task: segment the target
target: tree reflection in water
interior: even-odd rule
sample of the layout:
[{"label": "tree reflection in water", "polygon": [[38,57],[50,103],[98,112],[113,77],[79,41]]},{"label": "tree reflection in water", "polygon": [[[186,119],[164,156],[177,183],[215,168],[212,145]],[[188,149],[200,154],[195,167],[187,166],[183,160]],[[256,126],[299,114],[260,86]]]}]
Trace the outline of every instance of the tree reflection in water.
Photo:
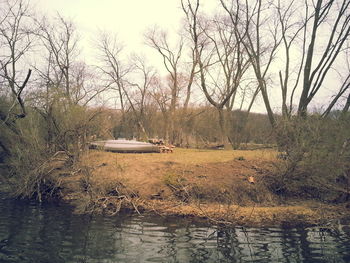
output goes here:
[{"label": "tree reflection in water", "polygon": [[163,218],[156,216],[132,216],[120,215],[116,217],[92,216],[75,215],[70,207],[55,205],[38,205],[26,202],[6,200],[0,200],[1,211],[0,218],[0,262],[97,262],[255,262],[350,262],[350,234],[349,227],[343,226],[336,231],[314,228],[295,228],[291,229],[277,228],[246,228],[242,227],[228,228],[209,227],[178,218]]}]

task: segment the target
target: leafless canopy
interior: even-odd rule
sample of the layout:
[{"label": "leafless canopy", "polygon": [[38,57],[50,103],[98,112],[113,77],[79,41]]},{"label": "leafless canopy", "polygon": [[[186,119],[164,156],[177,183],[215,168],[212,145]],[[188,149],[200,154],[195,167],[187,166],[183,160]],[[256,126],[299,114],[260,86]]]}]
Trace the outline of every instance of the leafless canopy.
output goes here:
[{"label": "leafless canopy", "polygon": [[33,44],[32,33],[26,26],[30,23],[31,18],[29,14],[29,6],[28,2],[23,0],[19,1],[14,1],[8,0],[1,3],[0,10],[0,18],[1,16],[0,26],[0,93],[8,99],[9,106],[5,109],[1,109],[0,114],[1,124],[4,124],[14,132],[17,132],[14,123],[18,118],[23,118],[27,115],[23,97],[23,92],[27,85],[31,75],[32,71],[29,69],[26,74],[22,70],[24,58],[30,50]]}]

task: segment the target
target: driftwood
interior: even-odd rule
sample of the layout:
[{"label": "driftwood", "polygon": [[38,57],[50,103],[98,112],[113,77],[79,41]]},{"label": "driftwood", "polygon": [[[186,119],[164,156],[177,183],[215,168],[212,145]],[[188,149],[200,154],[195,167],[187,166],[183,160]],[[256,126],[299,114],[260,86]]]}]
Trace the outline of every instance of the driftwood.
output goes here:
[{"label": "driftwood", "polygon": [[159,146],[160,153],[173,153],[173,149],[174,147],[162,145],[163,146]]},{"label": "driftwood", "polygon": [[149,139],[148,142],[158,146],[160,154],[161,153],[173,153],[173,148],[174,150],[175,146],[170,144],[168,145],[166,145],[163,139]]},{"label": "driftwood", "polygon": [[162,139],[149,139],[148,142],[153,144],[156,145],[164,145],[164,140]]}]

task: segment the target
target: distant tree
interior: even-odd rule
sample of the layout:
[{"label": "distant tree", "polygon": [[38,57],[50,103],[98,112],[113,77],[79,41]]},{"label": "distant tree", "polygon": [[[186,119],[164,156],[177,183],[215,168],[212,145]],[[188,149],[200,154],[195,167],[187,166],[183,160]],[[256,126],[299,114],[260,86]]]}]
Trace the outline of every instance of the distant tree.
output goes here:
[{"label": "distant tree", "polygon": [[176,109],[180,108],[180,98],[181,90],[186,89],[185,99],[183,105],[183,116],[180,117],[181,119],[186,118],[186,112],[190,101],[192,85],[196,74],[197,58],[193,48],[190,53],[191,55],[190,67],[190,73],[184,77],[184,37],[181,35],[176,47],[170,47],[168,36],[164,31],[154,29],[149,31],[145,34],[146,42],[149,46],[153,48],[161,55],[164,66],[169,75],[168,84],[170,91],[169,120],[168,118],[169,126],[168,136],[171,143],[175,143],[177,137],[176,134],[176,126],[181,124],[176,124],[176,114],[175,116]]},{"label": "distant tree", "polygon": [[140,129],[142,139],[148,139],[149,133],[145,127],[147,121],[147,117],[150,118],[150,116],[146,116],[146,112],[148,105],[150,102],[150,90],[152,86],[153,82],[156,77],[156,72],[153,67],[147,66],[144,58],[134,55],[131,61],[133,67],[133,71],[134,75],[132,79],[128,80],[127,81],[128,86],[135,89],[130,91],[130,96],[128,96],[130,105],[137,124]]},{"label": "distant tree", "polygon": [[[100,60],[103,64],[99,68],[107,78],[108,86],[117,91],[120,103],[122,118],[120,128],[126,122],[126,113],[129,107],[135,119],[137,126],[141,132],[143,138],[149,138],[144,124],[144,112],[146,95],[152,78],[153,78],[154,72],[152,69],[147,67],[142,59],[134,56],[134,61],[131,63],[122,61],[122,45],[118,43],[115,37],[110,37],[103,33],[99,44],[100,56]],[[141,81],[136,81],[131,76],[136,73],[141,79]],[[120,129],[117,135],[120,136]]]},{"label": "distant tree", "polygon": [[162,131],[164,132],[159,132],[159,134],[158,135],[166,139],[170,138],[169,137],[169,121],[171,117],[169,109],[170,107],[171,95],[168,89],[164,88],[165,86],[162,79],[158,76],[154,78],[153,79],[151,85],[150,95],[154,101],[157,106],[158,111],[160,111],[162,118]]},{"label": "distant tree", "polygon": [[64,18],[58,13],[52,24],[45,16],[41,21],[37,22],[39,26],[38,34],[44,47],[46,50],[48,55],[46,59],[47,61],[46,65],[47,65],[46,71],[41,72],[41,76],[45,78],[49,86],[59,90],[66,98],[69,103],[78,103],[73,101],[74,86],[72,80],[72,72],[76,62],[78,55],[80,51],[78,47],[78,38],[75,26],[72,21],[70,21]]}]

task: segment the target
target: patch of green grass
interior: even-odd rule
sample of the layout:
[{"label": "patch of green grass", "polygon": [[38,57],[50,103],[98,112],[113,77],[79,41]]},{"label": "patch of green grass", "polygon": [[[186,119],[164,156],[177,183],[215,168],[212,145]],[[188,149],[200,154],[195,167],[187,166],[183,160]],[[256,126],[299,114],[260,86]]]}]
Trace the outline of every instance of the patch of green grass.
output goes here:
[{"label": "patch of green grass", "polygon": [[183,186],[183,184],[186,180],[185,178],[178,174],[174,173],[167,173],[163,176],[162,180],[164,184],[173,186],[178,188]]}]

